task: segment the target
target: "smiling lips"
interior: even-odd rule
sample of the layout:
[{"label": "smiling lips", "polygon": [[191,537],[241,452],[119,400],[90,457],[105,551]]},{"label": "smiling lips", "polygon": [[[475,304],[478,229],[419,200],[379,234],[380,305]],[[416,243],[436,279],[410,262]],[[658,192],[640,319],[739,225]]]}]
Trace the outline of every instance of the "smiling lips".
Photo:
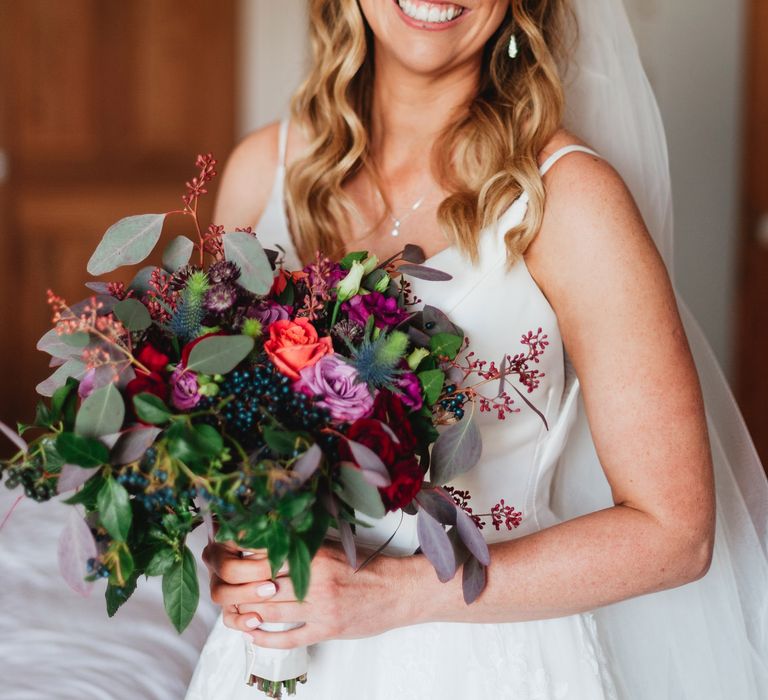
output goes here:
[{"label": "smiling lips", "polygon": [[464,8],[458,5],[443,3],[438,4],[427,2],[420,0],[397,0],[399,6],[402,10],[404,14],[414,20],[419,21],[436,24],[448,22],[456,18],[463,13]]}]

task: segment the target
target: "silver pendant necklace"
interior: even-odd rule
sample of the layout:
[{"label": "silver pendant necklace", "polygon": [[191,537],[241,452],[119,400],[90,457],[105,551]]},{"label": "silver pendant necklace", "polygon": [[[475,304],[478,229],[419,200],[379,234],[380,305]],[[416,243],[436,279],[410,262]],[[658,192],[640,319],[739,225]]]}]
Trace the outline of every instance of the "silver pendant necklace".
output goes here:
[{"label": "silver pendant necklace", "polygon": [[398,237],[400,234],[400,229],[403,222],[420,207],[424,200],[423,196],[413,203],[404,216],[398,217],[394,216],[390,210],[388,210],[388,214],[393,223],[393,227],[390,232],[391,237]]}]

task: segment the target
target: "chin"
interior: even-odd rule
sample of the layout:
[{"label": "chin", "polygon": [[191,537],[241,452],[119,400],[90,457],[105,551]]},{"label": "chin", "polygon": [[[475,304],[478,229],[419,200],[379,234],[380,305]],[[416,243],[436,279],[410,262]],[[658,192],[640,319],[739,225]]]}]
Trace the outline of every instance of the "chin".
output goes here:
[{"label": "chin", "polygon": [[360,5],[381,50],[409,69],[419,73],[438,73],[454,64],[470,59],[481,52],[485,43],[501,23],[509,6],[509,0],[463,0],[459,3],[442,1],[408,0],[360,0]]}]

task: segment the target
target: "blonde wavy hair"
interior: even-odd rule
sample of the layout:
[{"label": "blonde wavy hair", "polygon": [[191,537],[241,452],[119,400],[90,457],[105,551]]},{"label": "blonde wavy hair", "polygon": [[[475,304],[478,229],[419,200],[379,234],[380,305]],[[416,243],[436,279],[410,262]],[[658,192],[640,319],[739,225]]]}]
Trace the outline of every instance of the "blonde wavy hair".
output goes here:
[{"label": "blonde wavy hair", "polygon": [[[525,220],[505,233],[507,262],[511,265],[520,258],[540,227],[544,210],[544,188],[538,165],[538,155],[562,124],[564,97],[559,67],[572,14],[567,0],[510,0],[506,16],[485,47],[479,89],[466,110],[449,123],[439,136],[432,151],[432,171],[449,194],[437,208],[437,221],[451,242],[473,261],[477,261],[479,232],[497,220],[516,197],[526,190],[530,198]],[[291,164],[286,173],[286,199],[298,254],[306,262],[319,250],[333,256],[345,253],[341,234],[352,202],[341,187],[346,180],[366,166],[378,183],[379,179],[369,157],[370,110],[374,70],[372,32],[355,0],[309,0],[309,10],[312,65],[308,75],[291,100],[291,114],[308,132],[309,146],[305,156]],[[509,59],[507,48],[513,31],[520,49],[516,60]]]}]

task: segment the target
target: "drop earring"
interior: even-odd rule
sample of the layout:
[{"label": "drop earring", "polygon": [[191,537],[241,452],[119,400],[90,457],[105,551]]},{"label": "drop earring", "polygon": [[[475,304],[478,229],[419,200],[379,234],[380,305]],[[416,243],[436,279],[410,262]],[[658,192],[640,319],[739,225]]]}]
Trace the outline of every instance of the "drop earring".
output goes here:
[{"label": "drop earring", "polygon": [[515,32],[513,32],[510,38],[508,49],[508,54],[511,59],[515,59],[518,54],[518,49]]}]

